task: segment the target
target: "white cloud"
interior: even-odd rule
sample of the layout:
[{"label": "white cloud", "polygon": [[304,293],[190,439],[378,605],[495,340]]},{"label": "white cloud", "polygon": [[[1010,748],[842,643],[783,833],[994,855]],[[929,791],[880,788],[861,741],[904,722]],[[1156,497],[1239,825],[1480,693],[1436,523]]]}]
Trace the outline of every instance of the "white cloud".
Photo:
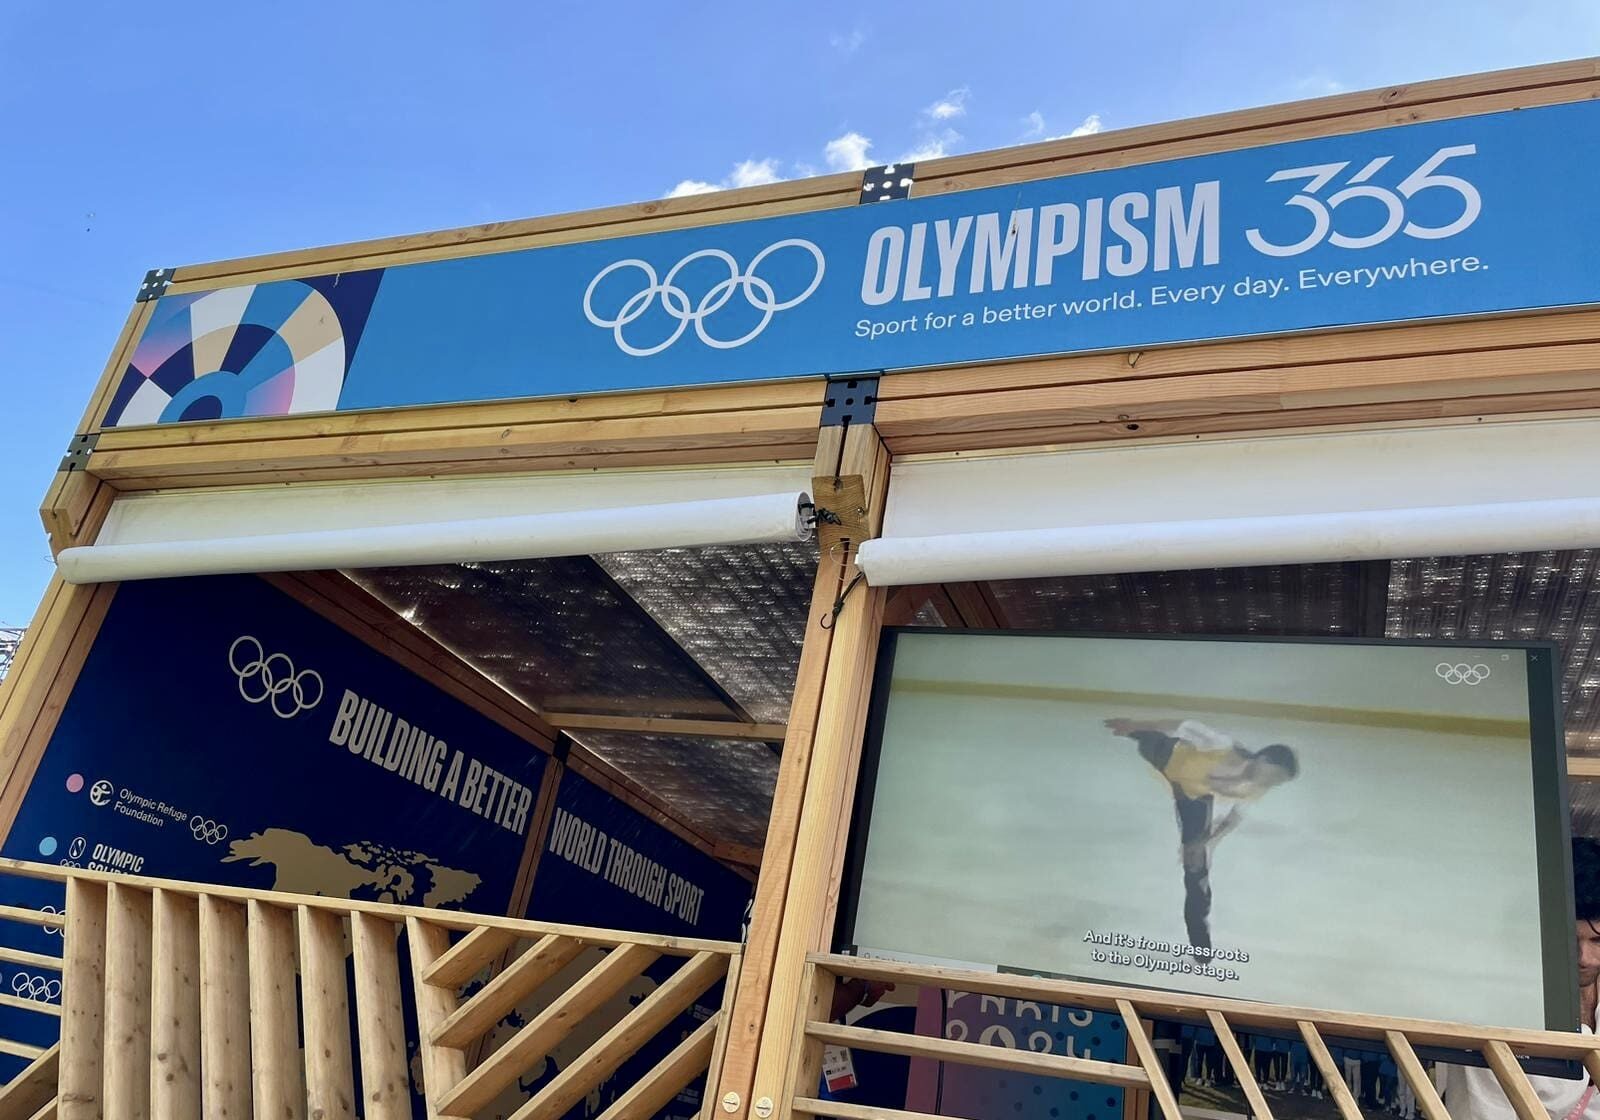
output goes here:
[{"label": "white cloud", "polygon": [[962,139],[961,135],[953,130],[945,130],[942,134],[925,136],[918,146],[900,157],[900,162],[915,163],[942,158],[950,153],[953,148]]},{"label": "white cloud", "polygon": [[779,172],[779,162],[771,158],[759,160],[745,160],[736,164],[728,176],[716,183],[701,180],[687,179],[681,181],[668,192],[665,197],[672,198],[708,193],[729,189],[757,186],[782,181],[783,177]]},{"label": "white cloud", "polygon": [[1342,83],[1323,74],[1314,74],[1301,79],[1296,85],[1296,91],[1301,95],[1307,97],[1317,97],[1330,96],[1344,91],[1346,87]]},{"label": "white cloud", "polygon": [[714,192],[723,188],[715,184],[703,181],[689,179],[681,181],[667,193],[665,197],[673,198]]},{"label": "white cloud", "polygon": [[856,27],[846,34],[834,33],[829,38],[830,45],[834,50],[846,55],[854,53],[859,50],[866,40],[866,33],[862,28]]},{"label": "white cloud", "polygon": [[1034,110],[1023,121],[1028,126],[1023,135],[1024,140],[1043,136],[1046,127],[1045,118],[1040,111]]},{"label": "white cloud", "polygon": [[1100,114],[1094,113],[1086,117],[1081,124],[1074,128],[1068,135],[1072,137],[1078,137],[1096,134],[1103,130],[1103,123]]},{"label": "white cloud", "polygon": [[929,106],[924,113],[931,119],[937,121],[946,121],[963,117],[966,112],[966,102],[970,95],[970,89],[964,86],[951,91],[943,98]]},{"label": "white cloud", "polygon": [[857,132],[851,131],[827,142],[824,151],[824,158],[830,170],[837,172],[863,170],[873,165],[869,155],[872,140]]},{"label": "white cloud", "polygon": [[781,181],[783,177],[778,172],[778,163],[774,158],[761,160],[745,160],[736,165],[729,179],[730,185],[739,188],[763,185]]}]

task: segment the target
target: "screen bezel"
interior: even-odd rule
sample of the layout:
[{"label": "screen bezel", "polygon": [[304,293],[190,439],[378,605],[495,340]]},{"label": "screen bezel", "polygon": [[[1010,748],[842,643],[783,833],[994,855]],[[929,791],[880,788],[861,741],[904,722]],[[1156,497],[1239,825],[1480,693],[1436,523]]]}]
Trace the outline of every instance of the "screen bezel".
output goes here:
[{"label": "screen bezel", "polygon": [[[1575,913],[1571,877],[1571,828],[1559,680],[1559,647],[1551,641],[1447,640],[1396,638],[1174,634],[1126,634],[1082,631],[963,629],[922,626],[882,627],[850,825],[839,906],[835,919],[833,945],[837,952],[855,954],[859,948],[854,935],[897,644],[900,636],[987,637],[1264,644],[1518,650],[1525,652],[1529,695],[1529,742],[1534,796],[1535,855],[1539,870],[1539,903],[1546,1030],[1570,1032],[1578,1029],[1581,1016],[1576,981]],[[1439,1051],[1450,1060],[1482,1065],[1484,1058],[1474,1051]],[[1570,1062],[1536,1063],[1553,1073],[1574,1068]],[[1080,977],[1086,983],[1108,983],[1098,978]],[[1559,868],[1559,877],[1545,873],[1544,868]],[[1169,991],[1152,985],[1118,984]]]}]

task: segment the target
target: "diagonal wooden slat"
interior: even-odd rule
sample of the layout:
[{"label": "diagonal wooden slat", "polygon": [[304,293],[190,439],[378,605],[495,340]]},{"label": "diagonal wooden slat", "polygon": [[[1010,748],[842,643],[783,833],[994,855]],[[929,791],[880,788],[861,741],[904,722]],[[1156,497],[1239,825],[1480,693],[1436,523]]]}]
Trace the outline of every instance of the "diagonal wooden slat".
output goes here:
[{"label": "diagonal wooden slat", "polygon": [[298,1012],[296,990],[297,959],[294,914],[288,910],[252,899],[247,906],[249,993],[253,1107],[256,1120],[304,1120],[306,1100],[303,1069],[298,1036]]},{"label": "diagonal wooden slat", "polygon": [[58,1113],[58,1102],[54,1098],[44,1104],[32,1114],[29,1120],[56,1120]]},{"label": "diagonal wooden slat", "polygon": [[54,929],[62,928],[63,917],[59,914],[7,905],[0,905],[0,920],[7,920]]},{"label": "diagonal wooden slat", "polygon": [[459,1048],[442,1047],[430,1041],[437,1028],[457,1006],[456,991],[427,984],[424,979],[428,970],[450,947],[447,929],[408,915],[406,922],[408,953],[412,966],[415,1012],[421,1041],[420,1050],[428,1120],[436,1120],[448,1114],[440,1107],[440,1102],[460,1081],[466,1070],[466,1056]]},{"label": "diagonal wooden slat", "polygon": [[557,1120],[614,1072],[645,1043],[686,1010],[723,975],[727,961],[720,955],[704,952],[693,957],[562,1070],[530,1100],[512,1114],[511,1120]]},{"label": "diagonal wooden slat", "polygon": [[1164,1065],[1152,1044],[1137,1010],[1129,1000],[1117,1000],[1118,1012],[1124,1022],[1125,1029],[1149,1081],[1149,1088],[1157,1103],[1165,1120],[1182,1120],[1177,1101],[1167,1076]]},{"label": "diagonal wooden slat", "polygon": [[468,932],[430,966],[424,978],[425,982],[431,985],[449,988],[459,987],[488,965],[518,939],[514,931],[485,926]]},{"label": "diagonal wooden slat", "polygon": [[477,1040],[582,952],[585,947],[583,943],[571,938],[553,934],[542,938],[458,1008],[433,1035],[436,1045],[464,1047]]},{"label": "diagonal wooden slat", "polygon": [[242,904],[202,895],[199,900],[201,970],[200,989],[202,1111],[207,1120],[248,1120],[251,1114],[250,984],[246,911]]},{"label": "diagonal wooden slat", "polygon": [[534,1063],[541,1059],[581,1021],[622,989],[660,956],[654,948],[635,944],[618,947],[550,1004],[439,1101],[440,1113],[452,1116],[470,1116],[481,1110]]},{"label": "diagonal wooden slat", "polygon": [[105,1073],[103,1110],[106,1120],[148,1120],[150,1115],[152,924],[152,897],[146,891],[115,882],[108,888],[105,985]]},{"label": "diagonal wooden slat", "polygon": [[301,1017],[304,1041],[304,1062],[308,1114],[315,1120],[355,1120],[356,1112],[343,918],[336,912],[300,905],[297,923],[302,979]]},{"label": "diagonal wooden slat", "polygon": [[1251,1107],[1257,1120],[1273,1120],[1273,1115],[1255,1077],[1252,1069],[1225,1017],[1217,1010],[1207,1012],[1207,1018],[1227,1057],[1233,1072]]},{"label": "diagonal wooden slat", "polygon": [[4,1007],[56,1017],[60,1017],[63,1013],[61,1006],[51,1002],[27,998],[8,994],[0,993],[0,1007]]},{"label": "diagonal wooden slat", "polygon": [[59,1110],[62,1120],[100,1120],[100,1102],[103,1089],[104,1002],[104,967],[106,928],[107,887],[73,877],[67,882],[63,988],[63,1015],[60,1065]]},{"label": "diagonal wooden slat", "polygon": [[1323,1080],[1325,1087],[1334,1100],[1343,1120],[1363,1120],[1363,1115],[1317,1027],[1314,1023],[1302,1020],[1297,1023],[1300,1033],[1307,1045],[1309,1053]]},{"label": "diagonal wooden slat", "polygon": [[664,1108],[696,1077],[705,1072],[709,1066],[717,1032],[722,1021],[722,1011],[714,1013],[637,1082],[614,1101],[597,1120],[649,1120]]},{"label": "diagonal wooden slat", "polygon": [[351,917],[363,1111],[366,1120],[411,1120],[411,1103],[406,1055],[405,1027],[395,926],[388,920],[356,912]]},{"label": "diagonal wooden slat", "polygon": [[153,894],[153,966],[151,1008],[151,1056],[154,1062],[149,1071],[152,1114],[162,1120],[200,1120],[202,1113],[201,1069],[200,958],[198,906],[195,899],[158,888]]},{"label": "diagonal wooden slat", "polygon": [[[8,1083],[0,1087],[0,1117],[13,1117],[30,1116],[45,1105],[53,1105],[57,1095],[60,1075],[59,1058],[60,1046],[58,1042],[32,1058],[31,1064]],[[17,1057],[28,1057],[18,1053]]]},{"label": "diagonal wooden slat", "polygon": [[1408,1038],[1400,1031],[1390,1030],[1385,1033],[1386,1043],[1401,1072],[1410,1086],[1427,1120],[1450,1120],[1450,1116],[1434,1084],[1419,1060]]},{"label": "diagonal wooden slat", "polygon": [[1508,1046],[1502,1041],[1490,1041],[1483,1051],[1484,1056],[1520,1120],[1548,1120],[1549,1115],[1533,1088],[1525,1072]]}]

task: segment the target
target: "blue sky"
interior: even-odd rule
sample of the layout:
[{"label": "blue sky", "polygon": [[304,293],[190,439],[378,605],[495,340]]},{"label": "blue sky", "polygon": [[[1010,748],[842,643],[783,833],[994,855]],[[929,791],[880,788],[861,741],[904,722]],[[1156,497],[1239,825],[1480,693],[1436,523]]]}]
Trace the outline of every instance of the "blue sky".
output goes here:
[{"label": "blue sky", "polygon": [[931,155],[996,147],[1083,130],[1106,130],[1401,82],[1600,54],[1600,5],[1591,0],[1313,3],[913,3],[411,3],[117,3],[6,0],[0,12],[0,369],[10,407],[0,466],[0,623],[26,623],[52,570],[36,510],[147,268],[591,207]]}]

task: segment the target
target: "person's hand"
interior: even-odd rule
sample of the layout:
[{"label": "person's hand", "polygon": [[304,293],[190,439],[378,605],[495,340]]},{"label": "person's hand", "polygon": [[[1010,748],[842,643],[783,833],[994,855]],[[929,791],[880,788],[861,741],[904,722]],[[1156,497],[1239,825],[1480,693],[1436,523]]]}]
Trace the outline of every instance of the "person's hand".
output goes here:
[{"label": "person's hand", "polygon": [[884,994],[894,988],[893,984],[874,981],[852,980],[841,980],[835,985],[830,1015],[832,1021],[842,1021],[848,1012],[859,1006],[870,1007],[875,1005]]}]

